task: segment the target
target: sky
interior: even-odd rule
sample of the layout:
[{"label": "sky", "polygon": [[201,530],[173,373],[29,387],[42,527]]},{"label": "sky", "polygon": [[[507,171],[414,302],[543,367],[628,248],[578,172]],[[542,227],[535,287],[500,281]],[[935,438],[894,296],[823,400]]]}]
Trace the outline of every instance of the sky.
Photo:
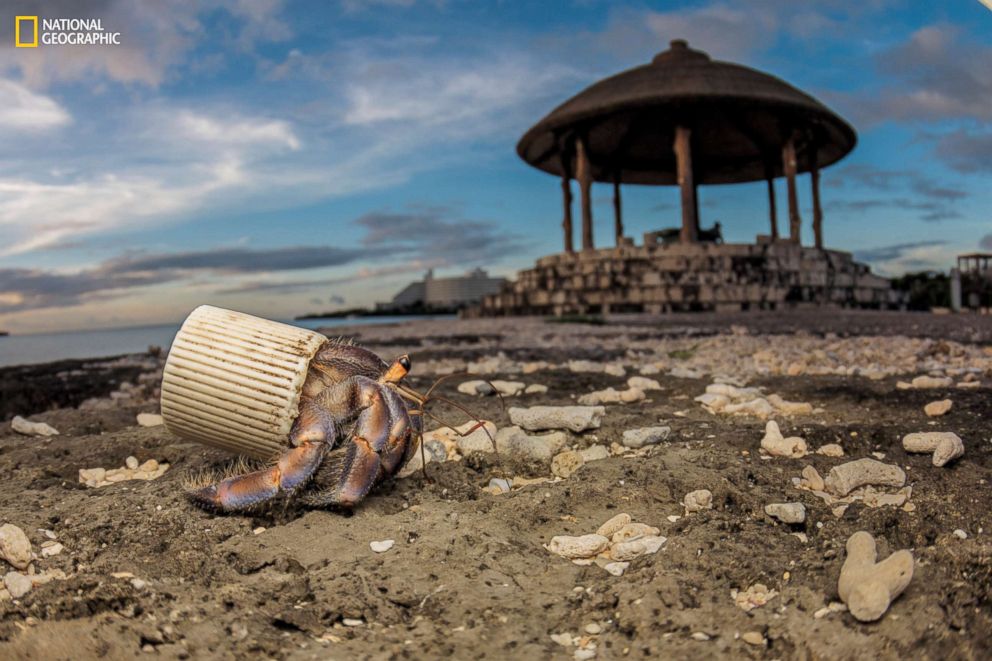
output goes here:
[{"label": "sky", "polygon": [[[978,0],[938,2],[768,0],[680,2],[396,0],[301,2],[274,0],[73,0],[42,2],[3,0],[0,10],[0,328],[19,333],[177,322],[198,304],[209,303],[278,319],[384,301],[428,269],[450,276],[478,267],[509,277],[561,248],[559,181],[521,162],[514,147],[524,132],[558,104],[603,77],[647,62],[677,37],[715,57],[766,70],[817,97],[857,128],[860,142],[848,157],[822,172],[825,244],[852,253],[882,275],[950,267],[957,253],[992,248],[992,13]],[[700,188],[702,225],[721,220],[727,241],[749,242],[768,229],[765,183]],[[14,47],[14,15],[100,19],[105,30],[120,33],[120,45]],[[680,225],[677,188],[628,186],[623,191],[627,235]],[[612,235],[611,188],[596,184],[593,191],[597,239]],[[805,237],[812,236],[808,177],[801,176],[799,190]],[[785,218],[783,183],[778,183],[779,219]]]}]

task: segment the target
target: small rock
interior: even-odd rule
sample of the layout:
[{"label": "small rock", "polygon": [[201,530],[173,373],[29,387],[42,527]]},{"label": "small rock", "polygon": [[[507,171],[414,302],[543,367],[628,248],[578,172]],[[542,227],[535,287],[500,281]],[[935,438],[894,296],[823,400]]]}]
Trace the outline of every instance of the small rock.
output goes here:
[{"label": "small rock", "polygon": [[587,463],[608,458],[610,454],[608,449],[603,445],[596,444],[580,451],[584,463]]},{"label": "small rock", "polygon": [[804,523],[806,516],[806,511],[805,507],[802,503],[794,502],[792,503],[775,503],[766,505],[764,508],[766,514],[785,523],[792,524]]},{"label": "small rock", "polygon": [[941,467],[964,454],[965,450],[962,439],[952,432],[921,432],[906,435],[903,439],[903,447],[907,452],[920,453],[933,453],[932,462],[934,466]]},{"label": "small rock", "polygon": [[902,593],[911,581],[914,568],[914,559],[908,550],[897,551],[881,562],[876,562],[876,543],[871,534],[860,530],[849,538],[846,545],[847,557],[842,567],[838,583],[838,593],[854,617],[863,622],[871,622],[880,619],[888,609],[891,602]]},{"label": "small rock", "polygon": [[967,532],[962,529],[955,529],[952,534],[960,539],[964,540],[968,538],[968,536]]},{"label": "small rock", "polygon": [[771,456],[779,456],[795,458],[801,458],[807,454],[807,445],[805,440],[799,437],[794,437],[784,438],[776,421],[771,420],[766,423],[765,434],[761,441],[761,449]]},{"label": "small rock", "polygon": [[64,546],[60,543],[50,541],[42,544],[41,553],[42,557],[51,557],[60,554],[64,550]]},{"label": "small rock", "polygon": [[905,483],[905,472],[897,466],[885,464],[873,459],[864,458],[859,460],[849,462],[833,467],[824,481],[826,491],[838,496],[845,496],[856,488],[867,485],[902,487]]},{"label": "small rock", "polygon": [[135,470],[139,468],[139,462],[137,458],[133,456],[128,456],[125,461],[125,465],[128,469]]},{"label": "small rock", "polygon": [[610,557],[616,561],[629,561],[646,554],[654,554],[662,547],[667,540],[667,538],[660,536],[652,536],[648,537],[642,537],[629,541],[614,543],[610,548]]},{"label": "small rock", "polygon": [[701,642],[709,641],[711,637],[707,634],[703,632],[695,632],[691,634],[691,639]]},{"label": "small rock", "polygon": [[743,591],[731,590],[731,596],[738,607],[747,612],[764,605],[778,595],[777,591],[770,589],[762,583],[755,583]]},{"label": "small rock", "polygon": [[605,535],[611,537],[611,542],[616,543],[625,542],[644,537],[658,536],[660,533],[660,529],[641,523],[628,523],[610,535]]},{"label": "small rock", "polygon": [[507,493],[511,490],[512,484],[511,480],[504,478],[492,478],[489,482],[488,487],[497,493]]},{"label": "small rock", "polygon": [[740,414],[753,415],[759,418],[764,419],[770,416],[774,413],[774,407],[764,398],[759,397],[745,402],[728,404],[723,408],[723,412],[730,414]]},{"label": "small rock", "polygon": [[642,400],[646,397],[642,390],[633,388],[622,391],[618,391],[611,387],[604,390],[591,392],[583,395],[578,398],[578,404],[585,406],[592,406],[611,403],[630,403]]},{"label": "small rock", "polygon": [[558,454],[553,459],[551,465],[552,474],[563,479],[569,477],[582,467],[585,462],[581,454],[576,451],[569,450]]},{"label": "small rock", "polygon": [[641,376],[632,376],[627,381],[628,388],[637,389],[643,391],[648,391],[663,390],[662,386],[657,380],[648,378]]},{"label": "small rock", "polygon": [[26,569],[32,561],[32,555],[31,544],[23,530],[15,525],[8,523],[0,526],[0,557],[14,567],[18,569]]},{"label": "small rock", "polygon": [[476,429],[468,434],[469,430],[477,426],[477,422],[471,421],[455,429],[460,433],[468,435],[456,437],[456,444],[459,451],[463,456],[478,453],[493,453],[493,441],[497,435],[497,429],[494,423],[487,421],[483,421],[483,426]]},{"label": "small rock", "polygon": [[570,559],[579,558],[592,558],[606,549],[609,545],[609,539],[601,535],[592,534],[580,536],[554,536],[546,547],[549,551],[562,557]]},{"label": "small rock", "polygon": [[343,626],[350,627],[356,627],[364,625],[364,621],[362,619],[352,618],[343,618],[341,622]]},{"label": "small rock", "polygon": [[597,529],[596,534],[609,538],[615,533],[622,529],[626,526],[631,523],[631,518],[629,514],[621,513],[614,516],[605,522]]},{"label": "small rock", "polygon": [[259,535],[265,532],[266,528],[262,526],[258,526],[260,527],[257,527],[252,531],[254,535]]},{"label": "small rock", "polygon": [[823,491],[825,488],[825,484],[823,479],[814,467],[808,465],[803,468],[802,473],[803,485],[813,491]]},{"label": "small rock", "polygon": [[143,590],[147,586],[147,582],[140,578],[132,578],[130,582],[133,587],[137,590]]},{"label": "small rock", "polygon": [[621,377],[625,376],[626,372],[622,364],[612,363],[604,366],[603,371],[605,374],[614,376]]},{"label": "small rock", "polygon": [[572,635],[566,632],[555,634],[550,634],[552,641],[563,647],[567,647],[573,645],[573,639]]},{"label": "small rock", "polygon": [[33,586],[31,578],[28,576],[19,572],[12,571],[4,575],[3,582],[12,599],[18,599],[29,593]]},{"label": "small rock", "polygon": [[660,443],[666,440],[671,433],[671,427],[667,426],[658,426],[627,430],[623,432],[622,443],[625,446],[631,448],[640,448],[646,445],[651,445]]},{"label": "small rock", "polygon": [[137,425],[144,427],[153,427],[160,426],[164,424],[163,416],[159,414],[147,413],[139,413],[136,417]]},{"label": "small rock", "polygon": [[601,406],[538,406],[527,408],[514,407],[509,409],[509,416],[513,424],[530,431],[557,429],[567,429],[577,433],[590,429],[595,429],[600,427],[602,417],[605,413],[605,408]]},{"label": "small rock", "polygon": [[540,384],[531,384],[526,387],[523,394],[543,394],[548,392],[548,386]]},{"label": "small rock", "polygon": [[614,576],[621,576],[629,566],[630,562],[611,562],[602,566],[609,573]]},{"label": "small rock", "polygon": [[838,444],[826,444],[817,449],[816,453],[824,456],[833,457],[844,457],[844,452],[843,447]]},{"label": "small rock", "polygon": [[954,382],[950,377],[933,377],[924,375],[916,377],[912,380],[911,385],[913,388],[922,389],[943,388],[952,386]]},{"label": "small rock", "polygon": [[521,394],[526,387],[526,384],[521,382],[513,381],[493,380],[490,385],[495,388],[498,393],[504,396],[515,396]]},{"label": "small rock", "polygon": [[24,435],[49,437],[59,434],[58,430],[46,423],[29,421],[20,416],[15,416],[10,423],[13,431]]},{"label": "small rock", "polygon": [[487,386],[486,382],[482,380],[471,380],[460,383],[457,387],[458,392],[469,395],[478,395],[480,386],[481,387]]},{"label": "small rock", "polygon": [[584,626],[584,630],[587,634],[594,635],[599,635],[602,631],[602,627],[597,623],[590,623]]},{"label": "small rock", "polygon": [[557,431],[542,435],[533,436],[528,434],[518,426],[511,426],[499,430],[496,436],[496,444],[501,452],[535,462],[546,463],[566,444],[568,437],[565,432]]},{"label": "small rock", "polygon": [[573,658],[577,661],[588,661],[596,657],[596,650],[594,649],[583,648],[581,649],[577,649],[573,654]]},{"label": "small rock", "polygon": [[685,495],[683,500],[683,504],[687,513],[691,513],[700,511],[704,509],[712,509],[712,493],[708,490],[702,489],[693,491]]},{"label": "small rock", "polygon": [[376,553],[384,553],[393,548],[395,541],[391,539],[385,539],[387,540],[376,541],[372,541],[369,545],[371,550]]},{"label": "small rock", "polygon": [[945,399],[944,400],[934,401],[925,405],[924,410],[926,415],[930,417],[939,417],[944,415],[950,411],[953,405],[952,399]]},{"label": "small rock", "polygon": [[741,635],[741,639],[747,644],[755,646],[763,646],[766,642],[763,635],[757,631],[748,631]]}]

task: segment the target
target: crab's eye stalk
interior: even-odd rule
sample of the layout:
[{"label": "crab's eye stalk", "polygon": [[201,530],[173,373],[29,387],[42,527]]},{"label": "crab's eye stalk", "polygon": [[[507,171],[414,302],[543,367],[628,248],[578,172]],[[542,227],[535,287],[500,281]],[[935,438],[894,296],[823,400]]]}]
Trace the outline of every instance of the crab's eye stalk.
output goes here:
[{"label": "crab's eye stalk", "polygon": [[403,355],[398,358],[391,364],[383,377],[383,381],[390,383],[398,383],[409,373],[411,364],[408,355]]}]

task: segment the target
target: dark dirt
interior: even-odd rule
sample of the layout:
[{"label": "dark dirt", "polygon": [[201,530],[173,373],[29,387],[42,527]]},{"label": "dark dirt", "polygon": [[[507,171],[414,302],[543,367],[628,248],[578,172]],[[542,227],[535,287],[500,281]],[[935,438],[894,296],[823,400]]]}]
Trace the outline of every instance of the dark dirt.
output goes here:
[{"label": "dark dirt", "polygon": [[[840,442],[850,460],[879,452],[906,469],[916,511],[853,506],[838,520],[819,499],[789,483],[809,463],[823,474],[840,461],[813,454],[803,459],[760,460],[757,451],[764,425],[759,419],[714,417],[691,400],[711,381],[654,375],[666,389],[635,405],[609,405],[602,429],[575,437],[578,447],[618,440],[623,430],[663,422],[673,427],[672,439],[641,458],[614,457],[588,464],[569,479],[493,497],[479,490],[499,471],[490,457],[429,465],[430,482],[416,476],[385,484],[352,513],[308,511],[286,501],[251,516],[219,516],[193,508],[181,494],[184,473],[225,464],[223,454],[172,437],[164,428],[134,427],[135,413],[156,410],[152,403],[90,412],[64,408],[36,416],[63,431],[52,439],[22,438],[0,424],[0,520],[21,526],[38,552],[44,528],[54,530],[65,551],[35,563],[39,569],[61,568],[69,578],[38,587],[16,602],[0,602],[0,657],[58,659],[155,657],[170,658],[571,658],[574,648],[561,647],[548,636],[599,623],[597,658],[976,659],[992,657],[992,555],[989,481],[992,476],[992,397],[987,383],[975,390],[902,391],[895,380],[832,376],[766,377],[751,382],[792,400],[809,401],[825,412],[784,421],[783,432],[805,436],[811,447]],[[847,536],[862,528],[877,536],[881,553],[911,548],[918,565],[910,586],[878,623],[861,624],[844,612],[814,620],[813,613],[833,600]],[[586,534],[620,511],[660,529],[669,541],[659,554],[637,558],[622,577],[567,562],[541,548],[555,534]],[[624,378],[551,369],[528,375],[487,375],[549,385],[549,393],[510,404],[570,404],[577,393],[622,384]],[[78,468],[119,466],[129,455],[173,464],[163,478],[88,489],[77,483]],[[904,433],[931,429],[953,430],[966,441],[967,454],[947,468],[933,468],[927,455],[907,455],[900,446]],[[460,337],[455,348],[424,337],[430,326],[356,331],[370,340],[417,336],[431,355],[493,350],[500,333],[489,333],[480,349],[449,321]],[[768,605],[746,612],[736,607],[729,593],[758,582],[780,592]],[[766,502],[803,501],[809,513],[806,523],[792,526],[773,522],[762,511]],[[714,508],[669,523],[667,515],[681,515],[683,494],[704,487],[714,493]],[[922,410],[924,403],[947,396],[955,402],[952,411],[933,426]],[[499,419],[497,399],[456,396],[483,417]],[[763,633],[768,647],[751,647],[736,637],[749,630]],[[394,538],[394,549],[375,555],[368,542]],[[558,347],[611,358],[586,344]],[[889,316],[891,335],[910,322]],[[589,331],[598,339],[619,332],[608,327]],[[137,586],[114,572],[128,572],[145,582]],[[420,375],[411,384],[421,389],[434,379]],[[960,527],[970,535],[963,541],[951,533]],[[528,474],[546,474],[546,467],[530,466]],[[361,626],[342,626],[345,619],[362,619]],[[384,355],[404,350],[398,341]],[[808,534],[804,544],[792,532]]]}]

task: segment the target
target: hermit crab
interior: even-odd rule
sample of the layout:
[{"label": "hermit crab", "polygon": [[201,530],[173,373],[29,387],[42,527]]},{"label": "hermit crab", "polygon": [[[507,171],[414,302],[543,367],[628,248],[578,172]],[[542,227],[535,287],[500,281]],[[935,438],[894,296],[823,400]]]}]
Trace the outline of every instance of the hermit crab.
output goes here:
[{"label": "hermit crab", "polygon": [[[404,354],[388,364],[371,351],[347,342],[331,341],[324,345],[311,360],[301,395],[300,411],[289,433],[290,447],[264,469],[231,476],[214,483],[188,488],[188,494],[195,503],[210,509],[233,512],[251,508],[282,494],[297,495],[303,503],[312,506],[352,507],[358,504],[376,484],[396,474],[419,447],[424,416],[434,418],[425,408],[429,400],[438,399],[463,409],[446,398],[433,396],[434,386],[423,396],[401,383],[411,369],[410,358]],[[485,426],[480,421],[473,429]]]}]

